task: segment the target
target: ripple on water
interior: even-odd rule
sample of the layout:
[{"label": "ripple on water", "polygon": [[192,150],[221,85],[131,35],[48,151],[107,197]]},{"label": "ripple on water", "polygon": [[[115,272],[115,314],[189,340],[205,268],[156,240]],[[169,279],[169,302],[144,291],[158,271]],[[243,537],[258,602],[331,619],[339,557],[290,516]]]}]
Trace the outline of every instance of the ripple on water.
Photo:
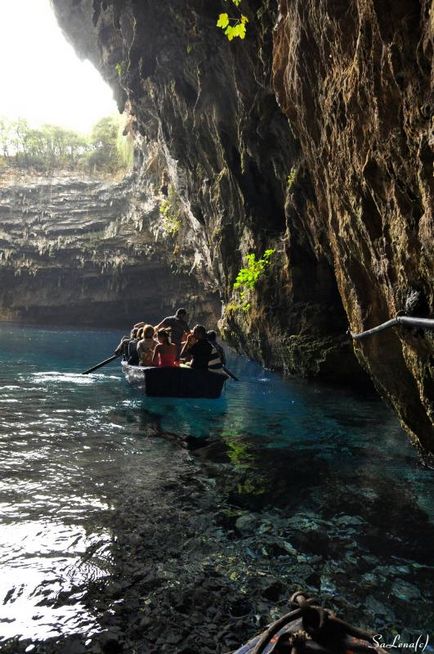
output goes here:
[{"label": "ripple on water", "polygon": [[91,581],[105,577],[109,574],[111,564],[110,553],[110,534],[104,531],[89,536],[81,525],[67,525],[60,521],[46,521],[26,521],[16,524],[2,525],[0,548],[0,600],[2,604],[1,623],[1,638],[5,639],[18,635],[24,638],[45,639],[53,635],[74,633],[88,630],[91,634],[99,630],[96,621],[81,601],[86,585]]},{"label": "ripple on water", "polygon": [[61,382],[67,384],[90,385],[94,384],[94,379],[88,377],[80,374],[70,373],[48,372],[42,372],[40,373],[35,373],[30,377],[38,384],[42,384],[42,385]]}]

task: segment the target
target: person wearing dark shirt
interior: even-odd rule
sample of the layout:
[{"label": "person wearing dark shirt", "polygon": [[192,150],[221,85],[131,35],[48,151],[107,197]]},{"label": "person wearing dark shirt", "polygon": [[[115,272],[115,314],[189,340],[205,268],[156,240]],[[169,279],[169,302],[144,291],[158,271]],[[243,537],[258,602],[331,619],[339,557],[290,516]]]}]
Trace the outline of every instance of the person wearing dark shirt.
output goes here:
[{"label": "person wearing dark shirt", "polygon": [[131,336],[123,336],[119,344],[114,351],[114,353],[118,356],[122,356],[123,360],[127,360],[128,347],[129,341],[130,343]]},{"label": "person wearing dark shirt", "polygon": [[211,344],[217,351],[220,357],[222,365],[226,365],[226,357],[224,349],[217,341],[217,335],[215,331],[213,330],[209,330],[206,335],[207,339]]},{"label": "person wearing dark shirt", "polygon": [[119,344],[113,352],[118,356],[122,355],[123,361],[127,361],[129,357],[128,350],[129,352],[129,344],[137,335],[137,329],[135,325],[131,331],[129,336],[123,336]]},{"label": "person wearing dark shirt", "polygon": [[155,328],[156,330],[165,329],[170,329],[171,342],[175,344],[177,348],[178,357],[181,350],[181,343],[184,333],[190,333],[190,328],[187,321],[188,318],[186,309],[179,308],[173,316],[169,316],[163,319]]},{"label": "person wearing dark shirt", "polygon": [[208,363],[213,350],[212,346],[206,338],[206,328],[202,325],[196,325],[193,330],[189,335],[180,355],[181,357],[187,354],[191,356],[191,368],[208,370]]},{"label": "person wearing dark shirt", "polygon": [[139,365],[139,355],[137,349],[137,343],[139,342],[138,331],[137,329],[132,329],[132,337],[128,343],[127,358],[127,363],[130,365]]}]

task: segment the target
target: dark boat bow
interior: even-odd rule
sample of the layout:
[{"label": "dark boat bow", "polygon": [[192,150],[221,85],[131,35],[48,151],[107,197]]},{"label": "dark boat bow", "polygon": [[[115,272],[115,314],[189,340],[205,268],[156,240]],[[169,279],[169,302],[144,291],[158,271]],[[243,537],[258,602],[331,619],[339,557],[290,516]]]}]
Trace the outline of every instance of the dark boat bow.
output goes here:
[{"label": "dark boat bow", "polygon": [[192,369],[188,367],[153,367],[133,366],[122,361],[122,368],[128,382],[143,392],[148,396],[157,397],[202,398],[214,399],[220,397],[227,375],[215,373],[204,370]]}]

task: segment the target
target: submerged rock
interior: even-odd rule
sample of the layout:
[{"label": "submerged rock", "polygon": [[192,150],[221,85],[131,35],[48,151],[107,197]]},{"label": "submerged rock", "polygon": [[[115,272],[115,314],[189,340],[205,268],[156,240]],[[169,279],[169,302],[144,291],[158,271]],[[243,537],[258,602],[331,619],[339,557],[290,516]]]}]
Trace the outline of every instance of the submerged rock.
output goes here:
[{"label": "submerged rock", "polygon": [[235,528],[242,532],[250,532],[254,531],[257,526],[257,520],[254,515],[248,514],[244,514],[235,520]]},{"label": "submerged rock", "polygon": [[418,588],[411,584],[403,580],[398,579],[394,581],[391,590],[392,594],[398,599],[406,602],[413,601],[421,599],[421,594]]}]

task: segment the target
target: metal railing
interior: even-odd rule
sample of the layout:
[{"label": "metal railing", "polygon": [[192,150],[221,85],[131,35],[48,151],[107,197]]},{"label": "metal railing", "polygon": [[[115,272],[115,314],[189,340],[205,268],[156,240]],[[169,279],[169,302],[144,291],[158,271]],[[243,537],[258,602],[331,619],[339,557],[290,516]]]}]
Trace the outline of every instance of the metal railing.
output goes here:
[{"label": "metal railing", "polygon": [[358,333],[348,332],[354,340],[359,340],[395,326],[398,325],[402,325],[408,327],[419,328],[431,330],[434,330],[434,319],[419,318],[403,316],[396,316],[396,317],[368,330]]}]

